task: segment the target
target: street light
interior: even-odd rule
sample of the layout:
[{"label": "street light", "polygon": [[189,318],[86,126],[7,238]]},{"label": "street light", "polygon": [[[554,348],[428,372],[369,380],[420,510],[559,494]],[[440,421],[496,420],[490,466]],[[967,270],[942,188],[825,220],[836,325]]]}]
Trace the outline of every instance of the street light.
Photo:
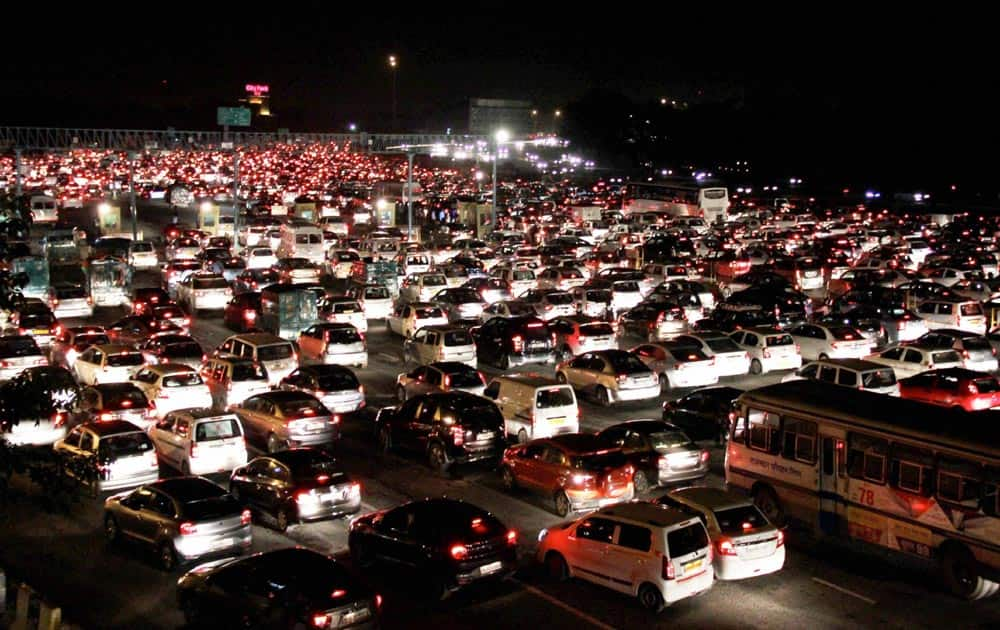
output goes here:
[{"label": "street light", "polygon": [[494,133],[495,147],[493,158],[492,189],[492,198],[491,225],[492,229],[496,230],[497,198],[497,165],[499,158],[499,150],[501,145],[509,141],[510,137],[510,133],[505,129],[500,128]]},{"label": "street light", "polygon": [[392,77],[392,130],[396,131],[397,113],[396,70],[398,63],[398,58],[394,55],[389,55],[388,62]]}]

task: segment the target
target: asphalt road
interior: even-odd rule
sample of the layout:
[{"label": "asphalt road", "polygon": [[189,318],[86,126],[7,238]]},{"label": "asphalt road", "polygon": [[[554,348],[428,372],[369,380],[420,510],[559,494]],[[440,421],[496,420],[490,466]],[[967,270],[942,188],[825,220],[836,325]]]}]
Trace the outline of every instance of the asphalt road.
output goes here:
[{"label": "asphalt road", "polygon": [[[400,338],[388,334],[383,326],[373,321],[369,336],[370,367],[357,372],[368,393],[368,409],[344,419],[344,437],[335,449],[345,468],[362,481],[364,510],[390,507],[408,499],[444,495],[461,498],[494,512],[504,523],[518,530],[522,570],[511,581],[480,586],[432,606],[418,596],[419,588],[380,571],[367,575],[384,596],[384,625],[393,628],[510,628],[540,622],[552,628],[715,627],[721,628],[772,627],[852,628],[859,627],[1000,627],[1000,599],[963,603],[946,594],[937,577],[925,568],[858,552],[850,547],[815,541],[806,532],[789,531],[786,566],[780,573],[739,582],[719,582],[702,596],[681,602],[655,616],[642,610],[632,599],[579,580],[556,584],[546,580],[532,556],[538,531],[559,521],[546,500],[529,494],[504,492],[496,471],[477,466],[464,467],[445,475],[434,474],[422,461],[403,455],[376,458],[371,426],[374,409],[392,403],[396,375],[403,370]],[[150,554],[131,546],[108,548],[103,539],[101,501],[86,498],[67,513],[45,511],[36,498],[26,494],[0,512],[0,563],[11,575],[24,579],[64,607],[63,617],[89,628],[180,628],[184,622],[175,604],[175,576],[158,570]],[[347,560],[347,521],[333,520],[294,526],[281,535],[260,522],[254,524],[254,552],[301,544]],[[582,430],[596,430],[628,418],[659,417],[661,399],[652,404],[628,404],[608,409],[582,400]],[[231,334],[217,317],[194,318],[191,333],[208,350]],[[167,211],[146,207],[140,217],[147,230],[169,222]],[[726,379],[727,384],[746,388],[780,380],[782,373],[753,378]],[[712,471],[705,484],[722,485],[722,450],[712,446]],[[107,323],[121,316],[121,309],[100,309],[93,321]],[[157,284],[156,275],[141,274],[136,281]],[[678,398],[685,390],[667,394]],[[25,482],[17,487],[32,492]]]}]

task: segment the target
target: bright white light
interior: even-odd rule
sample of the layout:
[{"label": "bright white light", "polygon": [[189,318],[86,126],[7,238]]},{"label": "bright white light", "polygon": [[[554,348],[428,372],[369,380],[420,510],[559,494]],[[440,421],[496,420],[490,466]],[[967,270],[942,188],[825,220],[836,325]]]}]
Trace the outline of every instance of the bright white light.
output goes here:
[{"label": "bright white light", "polygon": [[467,151],[459,149],[454,152],[453,157],[458,160],[463,160],[467,159],[468,155]]},{"label": "bright white light", "polygon": [[447,147],[442,144],[436,144],[431,147],[430,156],[435,157],[446,156],[448,153]]},{"label": "bright white light", "polygon": [[357,131],[357,125],[354,123],[350,123],[348,126],[349,131],[353,132]]},{"label": "bright white light", "polygon": [[484,177],[484,173],[481,171],[476,171],[475,174],[475,178],[477,181],[481,181]]},{"label": "bright white light", "polygon": [[510,133],[505,129],[498,129],[495,133],[495,138],[498,144],[502,144],[507,142],[510,138]]},{"label": "bright white light", "polygon": [[111,205],[105,202],[98,205],[98,210],[99,214],[103,216],[108,214],[111,210]]}]

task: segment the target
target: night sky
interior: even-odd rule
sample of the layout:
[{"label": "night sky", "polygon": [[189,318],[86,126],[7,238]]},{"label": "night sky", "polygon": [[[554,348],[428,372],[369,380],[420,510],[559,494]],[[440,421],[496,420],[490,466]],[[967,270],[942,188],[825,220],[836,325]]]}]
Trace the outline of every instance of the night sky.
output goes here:
[{"label": "night sky", "polygon": [[607,6],[492,3],[426,3],[424,10],[400,10],[386,3],[376,11],[345,8],[339,3],[214,4],[172,3],[67,10],[55,7],[6,26],[5,93],[0,106],[0,124],[213,128],[216,105],[234,105],[247,81],[271,85],[274,128],[343,131],[351,121],[370,131],[384,129],[390,121],[391,81],[386,59],[391,52],[401,58],[397,76],[400,125],[412,130],[464,130],[470,96],[531,99],[544,114],[568,106],[595,90],[621,95],[641,107],[667,95],[712,108],[718,124],[702,115],[699,130],[722,158],[763,157],[869,171],[881,168],[984,179],[995,169],[997,80],[994,36],[984,15],[950,15],[907,8],[906,15],[878,14],[842,5],[797,5],[785,12],[723,9],[697,12],[667,3]]}]

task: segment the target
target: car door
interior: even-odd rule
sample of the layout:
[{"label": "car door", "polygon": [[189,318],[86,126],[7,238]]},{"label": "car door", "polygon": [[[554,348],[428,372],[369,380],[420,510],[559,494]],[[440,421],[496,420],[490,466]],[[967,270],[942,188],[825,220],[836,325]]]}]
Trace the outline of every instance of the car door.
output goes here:
[{"label": "car door", "polygon": [[617,522],[617,529],[613,544],[605,546],[606,552],[602,558],[602,570],[610,579],[610,587],[627,594],[634,592],[635,584],[635,576],[645,576],[655,572],[657,568],[662,571],[662,566],[649,569],[649,565],[662,561],[656,556],[650,553],[652,546],[652,530],[646,526]]},{"label": "car door", "polygon": [[412,360],[417,363],[422,365],[423,364],[420,360],[420,353],[419,348],[425,343],[428,332],[429,331],[421,329],[416,331],[411,337],[404,342],[404,347],[406,355],[404,358],[408,360]]},{"label": "car door", "polygon": [[151,531],[150,524],[144,516],[144,511],[150,508],[154,498],[153,492],[147,488],[141,487],[132,492],[120,501],[120,509],[116,515],[120,531],[127,536],[149,542]]},{"label": "car door", "polygon": [[254,442],[259,444],[262,440],[262,424],[258,414],[259,409],[265,400],[256,396],[247,399],[238,407],[233,410],[241,421],[249,439],[250,437]]},{"label": "car door", "polygon": [[539,481],[540,469],[543,464],[542,459],[545,452],[545,444],[536,442],[526,446],[518,452],[518,456],[511,459],[511,468],[517,483],[529,489],[538,491],[541,487]]},{"label": "car door", "polygon": [[429,331],[426,335],[423,341],[415,344],[417,351],[417,358],[419,363],[425,365],[432,362],[436,359],[438,348],[442,335],[436,331]]},{"label": "car door", "polygon": [[261,485],[266,482],[268,466],[272,460],[266,457],[261,457],[253,460],[244,468],[242,474],[233,476],[230,485],[239,496],[241,501],[247,505],[259,509],[263,503],[261,499]]},{"label": "car door", "polygon": [[410,437],[413,448],[421,452],[425,452],[429,441],[441,424],[439,413],[438,403],[434,400],[429,398],[425,398],[418,412],[413,419],[410,426]]},{"label": "car door", "polygon": [[601,378],[608,366],[606,361],[598,355],[592,355],[587,363],[586,368],[580,371],[581,390],[595,391],[600,384]]},{"label": "car door", "polygon": [[899,376],[905,377],[914,376],[921,373],[926,370],[924,365],[925,357],[924,353],[916,349],[908,348],[903,355],[900,367],[905,373]]},{"label": "car door", "polygon": [[419,558],[416,554],[414,533],[415,533],[417,515],[416,504],[408,504],[393,509],[386,513],[374,526],[375,538],[372,550],[375,556],[385,561],[411,568],[416,567],[419,563]]},{"label": "car door", "polygon": [[173,455],[173,451],[171,440],[173,434],[173,426],[175,422],[175,414],[172,413],[159,420],[149,429],[148,433],[150,438],[153,442],[159,458],[175,468],[178,464],[172,459]]},{"label": "car door", "polygon": [[255,477],[255,494],[257,505],[271,514],[277,514],[278,510],[284,506],[288,492],[288,487],[292,480],[291,470],[280,462],[273,459],[267,459],[262,472]]},{"label": "car door", "polygon": [[89,348],[82,353],[74,363],[73,368],[78,381],[82,384],[92,384],[92,364],[94,356],[97,351],[95,348]]},{"label": "car door", "polygon": [[575,526],[571,539],[575,544],[567,547],[568,553],[567,562],[571,566],[573,573],[590,581],[609,586],[613,585],[612,576],[605,559],[613,542],[617,523],[610,519],[599,516],[593,516],[582,521]]},{"label": "car door", "polygon": [[431,367],[427,367],[425,373],[424,379],[420,381],[421,386],[424,391],[419,393],[426,393],[436,391],[441,391],[443,388],[443,375],[438,369]]}]

